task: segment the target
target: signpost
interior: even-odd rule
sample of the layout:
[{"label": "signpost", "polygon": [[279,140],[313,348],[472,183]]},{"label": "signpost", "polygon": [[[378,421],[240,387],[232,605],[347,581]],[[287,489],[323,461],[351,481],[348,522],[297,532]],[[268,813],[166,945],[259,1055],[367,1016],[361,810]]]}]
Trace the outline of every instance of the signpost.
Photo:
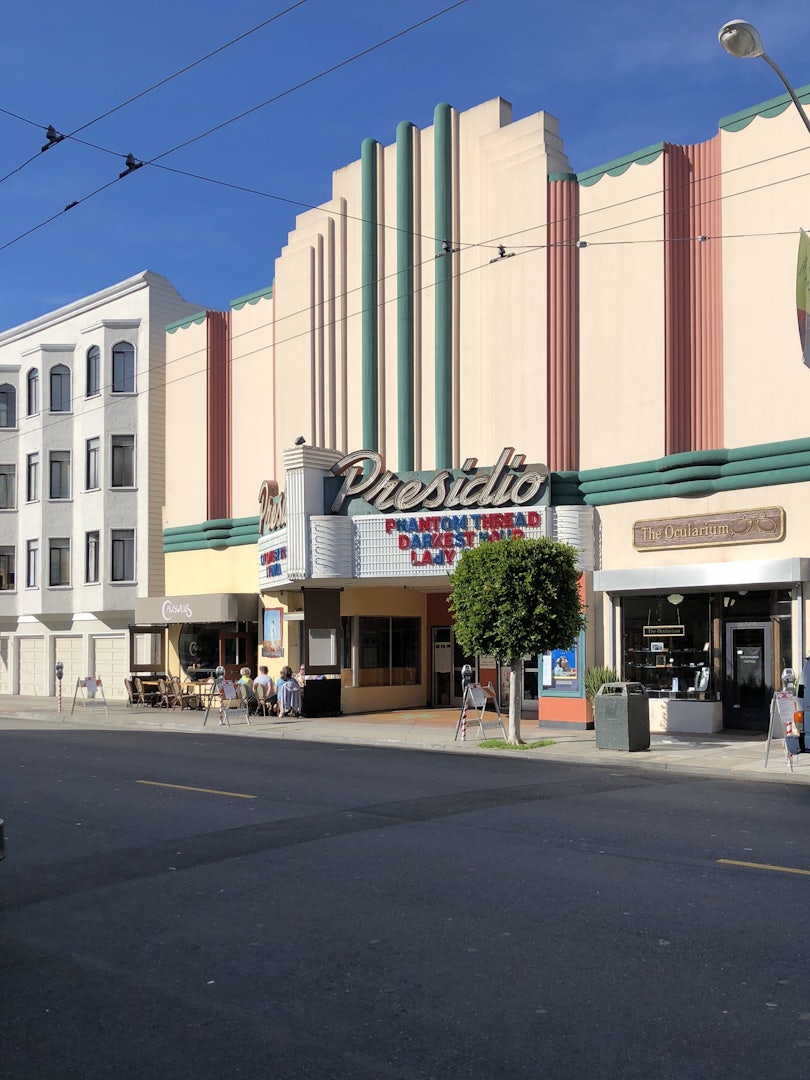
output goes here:
[{"label": "signpost", "polygon": [[774,693],[771,704],[768,735],[766,743],[765,768],[768,764],[769,754],[772,741],[783,741],[789,769],[793,772],[793,757],[800,752],[799,736],[794,723],[795,700],[792,690],[781,690]]}]

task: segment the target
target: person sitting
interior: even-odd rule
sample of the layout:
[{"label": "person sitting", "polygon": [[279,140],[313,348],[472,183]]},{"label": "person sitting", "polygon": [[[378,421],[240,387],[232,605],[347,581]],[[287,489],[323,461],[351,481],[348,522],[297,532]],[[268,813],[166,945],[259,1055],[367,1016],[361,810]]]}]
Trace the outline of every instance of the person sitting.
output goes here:
[{"label": "person sitting", "polygon": [[283,666],[276,686],[276,690],[279,715],[288,716],[299,716],[301,709],[301,693],[300,688],[289,666]]},{"label": "person sitting", "polygon": [[243,666],[240,670],[240,678],[236,686],[244,686],[244,693],[248,711],[252,713],[255,712],[256,704],[256,696],[253,687],[253,681],[251,678],[251,669]]},{"label": "person sitting", "polygon": [[254,693],[257,686],[262,686],[266,704],[272,713],[277,713],[277,696],[273,679],[269,675],[269,671],[268,667],[263,665],[259,669],[259,673],[253,681]]},{"label": "person sitting", "polygon": [[304,664],[301,664],[297,673],[294,677],[298,685],[301,690],[305,689],[305,686],[307,678]]}]

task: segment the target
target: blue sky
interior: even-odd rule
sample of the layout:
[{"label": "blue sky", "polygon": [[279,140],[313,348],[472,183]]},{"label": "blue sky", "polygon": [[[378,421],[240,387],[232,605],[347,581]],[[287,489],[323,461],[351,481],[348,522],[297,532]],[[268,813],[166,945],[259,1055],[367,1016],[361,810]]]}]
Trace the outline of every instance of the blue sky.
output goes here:
[{"label": "blue sky", "polygon": [[[392,143],[400,119],[429,127],[435,104],[445,100],[461,111],[500,94],[512,103],[515,119],[543,109],[556,116],[572,168],[582,171],[659,141],[694,143],[712,137],[721,117],[782,93],[778,78],[762,60],[733,60],[717,45],[717,29],[732,17],[757,24],[768,52],[797,88],[810,84],[806,15],[794,0],[748,0],[743,11],[716,0],[617,0],[609,5],[588,0],[468,0],[441,16],[321,78],[312,78],[451,5],[454,0],[306,0],[295,7],[295,0],[141,0],[135,5],[110,4],[108,0],[39,0],[6,8],[0,51],[0,178],[0,330],[14,326],[148,268],[169,278],[186,300],[216,308],[272,283],[273,265],[299,210],[286,199],[316,206],[330,197],[331,171],[357,159],[365,136]],[[63,133],[73,131],[260,23],[292,7],[271,24],[89,127],[65,140],[40,154],[48,124]],[[278,100],[116,182],[127,154],[149,161],[279,94]],[[253,189],[262,195],[232,190],[213,180]],[[161,169],[160,164],[208,179],[197,179]]]}]

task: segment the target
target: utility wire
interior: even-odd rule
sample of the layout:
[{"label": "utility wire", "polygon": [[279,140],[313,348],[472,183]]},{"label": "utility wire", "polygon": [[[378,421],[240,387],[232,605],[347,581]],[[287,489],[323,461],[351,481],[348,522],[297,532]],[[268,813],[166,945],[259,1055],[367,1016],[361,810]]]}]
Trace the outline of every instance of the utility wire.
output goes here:
[{"label": "utility wire", "polygon": [[[287,89],[259,104],[183,142],[151,159],[137,162],[137,167],[144,165],[154,165],[163,158],[199,141],[241,119],[323,78],[372,53],[386,45],[424,26],[445,14],[469,2],[469,0],[456,0],[452,4],[328,68]],[[124,177],[126,172],[115,180],[111,181],[80,198],[68,204],[60,211],[6,242],[0,246],[1,252],[55,220],[64,212],[87,201]],[[76,138],[76,141],[118,157],[124,157],[106,148]]]},{"label": "utility wire", "polygon": [[[35,155],[31,156],[14,169],[0,178],[0,184],[40,158],[42,152],[66,138],[75,138],[76,135],[161,87],[252,35],[303,5],[309,0],[297,0],[293,4],[207,53],[201,57],[107,110],[68,133],[54,132],[57,138]],[[0,112],[39,128],[43,126],[0,106]]]}]

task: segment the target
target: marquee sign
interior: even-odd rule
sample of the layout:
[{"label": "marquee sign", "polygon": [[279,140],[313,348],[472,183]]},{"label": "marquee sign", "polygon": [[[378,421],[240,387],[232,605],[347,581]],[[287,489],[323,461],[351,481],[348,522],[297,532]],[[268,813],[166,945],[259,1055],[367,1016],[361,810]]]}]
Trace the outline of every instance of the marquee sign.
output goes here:
[{"label": "marquee sign", "polygon": [[441,575],[452,572],[462,552],[488,542],[511,538],[540,538],[546,534],[543,512],[514,507],[491,513],[468,513],[421,516],[392,516],[372,515],[354,518],[356,561],[356,576],[360,578]]},{"label": "marquee sign", "polygon": [[276,530],[285,526],[287,522],[286,505],[286,497],[284,492],[279,493],[278,482],[265,480],[260,487],[259,496],[260,511],[259,516],[259,534],[263,535]]},{"label": "marquee sign", "polygon": [[377,452],[366,450],[352,452],[334,464],[331,471],[337,477],[343,477],[343,483],[327,512],[340,514],[348,500],[361,498],[378,511],[415,511],[536,506],[548,501],[548,468],[544,465],[526,465],[524,454],[516,454],[513,447],[505,447],[493,469],[478,469],[476,457],[467,459],[459,472],[445,469],[434,473],[407,473],[403,479],[397,473],[384,469],[382,456]]}]

